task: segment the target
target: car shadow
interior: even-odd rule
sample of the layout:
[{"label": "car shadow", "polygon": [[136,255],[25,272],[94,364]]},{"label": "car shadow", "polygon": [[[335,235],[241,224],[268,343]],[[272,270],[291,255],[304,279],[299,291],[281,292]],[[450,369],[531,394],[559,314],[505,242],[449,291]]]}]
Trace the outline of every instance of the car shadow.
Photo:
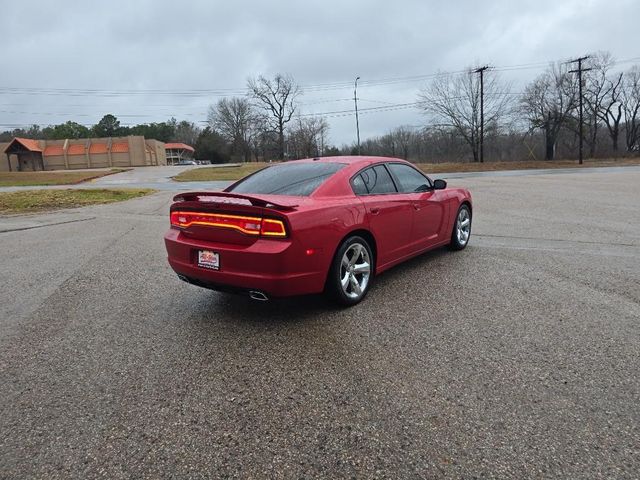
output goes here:
[{"label": "car shadow", "polygon": [[272,299],[268,301],[255,301],[244,295],[215,292],[199,289],[200,294],[197,303],[190,308],[191,318],[209,322],[238,322],[259,325],[267,323],[271,325],[298,323],[313,321],[330,321],[351,315],[360,308],[366,308],[367,301],[394,283],[406,283],[408,288],[414,288],[415,277],[414,273],[429,268],[439,267],[441,262],[445,262],[448,257],[458,253],[452,252],[446,247],[441,247],[413,258],[386,271],[376,278],[366,299],[360,304],[350,308],[346,308],[335,304],[332,300],[321,294]]},{"label": "car shadow", "polygon": [[330,300],[319,294],[282,298],[275,298],[268,301],[255,301],[244,295],[202,290],[195,307],[190,309],[190,319],[204,321],[208,323],[239,323],[257,326],[267,324],[272,325],[301,323],[321,319],[325,322],[344,310],[340,307],[332,304]]},{"label": "car shadow", "polygon": [[446,246],[444,246],[421,254],[399,264],[384,272],[376,278],[376,283],[384,284],[385,280],[389,281],[405,276],[409,273],[427,266],[432,266],[444,259],[457,254],[457,252],[453,252]]}]

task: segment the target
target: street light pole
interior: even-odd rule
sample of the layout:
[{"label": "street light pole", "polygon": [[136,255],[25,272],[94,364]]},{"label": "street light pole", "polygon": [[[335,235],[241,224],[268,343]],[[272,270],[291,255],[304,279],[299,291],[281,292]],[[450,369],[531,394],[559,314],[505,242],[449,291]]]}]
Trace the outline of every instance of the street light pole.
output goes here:
[{"label": "street light pole", "polygon": [[359,76],[355,79],[354,89],[354,93],[355,113],[356,119],[357,141],[357,152],[359,156],[360,154],[360,143],[359,122],[358,114],[357,97],[357,83],[360,78]]}]

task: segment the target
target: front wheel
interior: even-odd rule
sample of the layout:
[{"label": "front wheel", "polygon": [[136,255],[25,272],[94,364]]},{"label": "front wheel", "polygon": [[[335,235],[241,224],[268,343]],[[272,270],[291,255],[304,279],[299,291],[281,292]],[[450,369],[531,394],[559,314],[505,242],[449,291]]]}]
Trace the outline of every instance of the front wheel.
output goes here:
[{"label": "front wheel", "polygon": [[351,306],[360,302],[365,296],[369,288],[373,273],[372,252],[368,243],[363,237],[353,236],[344,241],[339,248],[333,261],[329,274],[327,285],[328,292],[342,305]]},{"label": "front wheel", "polygon": [[471,212],[467,204],[463,204],[459,208],[453,228],[451,237],[450,248],[453,250],[462,250],[467,246],[471,232]]}]

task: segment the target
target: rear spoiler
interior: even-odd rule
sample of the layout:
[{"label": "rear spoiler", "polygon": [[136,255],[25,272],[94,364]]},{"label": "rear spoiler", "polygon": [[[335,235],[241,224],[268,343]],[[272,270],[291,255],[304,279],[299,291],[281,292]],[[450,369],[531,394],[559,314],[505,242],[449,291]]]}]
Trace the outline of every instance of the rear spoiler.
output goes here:
[{"label": "rear spoiler", "polygon": [[[176,195],[172,200],[176,202],[191,201],[210,202],[214,203],[216,202],[215,198],[225,198],[240,199],[248,201],[251,205],[266,208],[274,208],[279,210],[288,211],[293,210],[299,205],[295,204],[281,204],[254,196],[238,194],[229,192],[188,192]],[[231,203],[222,201],[220,202]]]}]

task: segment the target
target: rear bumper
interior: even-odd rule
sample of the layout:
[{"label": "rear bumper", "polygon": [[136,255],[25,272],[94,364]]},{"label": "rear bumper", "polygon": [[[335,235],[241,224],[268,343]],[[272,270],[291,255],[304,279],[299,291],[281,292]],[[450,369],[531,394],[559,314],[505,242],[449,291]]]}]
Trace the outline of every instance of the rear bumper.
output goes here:
[{"label": "rear bumper", "polygon": [[[167,250],[169,263],[173,270],[186,281],[199,286],[225,291],[244,291],[257,290],[274,297],[281,297],[322,292],[327,272],[320,265],[318,259],[307,255],[302,247],[289,240],[258,239],[250,245],[235,245],[205,241],[188,237],[178,230],[170,229],[165,235],[165,245]],[[212,270],[197,266],[197,251],[203,249],[215,251],[220,254],[220,270]]]}]

